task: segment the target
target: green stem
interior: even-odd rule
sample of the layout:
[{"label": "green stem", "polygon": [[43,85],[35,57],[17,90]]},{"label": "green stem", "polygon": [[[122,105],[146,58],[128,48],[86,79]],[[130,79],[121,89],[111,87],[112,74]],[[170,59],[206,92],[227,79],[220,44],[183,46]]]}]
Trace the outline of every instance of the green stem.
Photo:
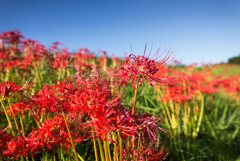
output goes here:
[{"label": "green stem", "polygon": [[63,110],[64,109],[60,109],[62,110],[62,114],[67,128],[68,134],[69,135],[73,150],[76,160],[76,161],[80,161],[78,159],[78,157],[74,144],[70,130],[67,122],[65,114]]},{"label": "green stem", "polygon": [[27,157],[24,158],[28,161],[29,161],[28,155]]},{"label": "green stem", "polygon": [[[137,81],[136,86],[135,93],[134,94],[134,98],[132,104],[131,111],[132,109],[131,113],[133,116],[135,109],[137,96],[138,88],[139,81],[137,79],[136,83]],[[126,155],[126,157],[127,161],[129,161],[129,151],[130,139],[130,135],[127,139]]]},{"label": "green stem", "polygon": [[23,136],[25,136],[25,133],[24,126],[21,114],[20,115],[20,120],[22,132]]},{"label": "green stem", "polygon": [[63,159],[63,161],[65,161],[65,158],[63,152],[62,144],[60,144],[61,146],[61,150],[60,151],[61,155],[61,159]]},{"label": "green stem", "polygon": [[38,128],[42,127],[41,126],[40,122],[36,119],[34,118],[32,119],[34,119],[36,123]]},{"label": "green stem", "polygon": [[34,157],[32,155],[31,157],[32,161],[35,161]]},{"label": "green stem", "polygon": [[69,161],[71,161],[71,159],[70,148],[68,151],[68,157]]},{"label": "green stem", "polygon": [[20,156],[21,160],[21,161],[25,161],[23,155]]},{"label": "green stem", "polygon": [[13,136],[15,136],[15,133],[11,122],[9,116],[3,103],[1,99],[0,101],[2,106],[6,117],[10,128],[12,132]]},{"label": "green stem", "polygon": [[42,152],[42,161],[43,161],[47,160],[45,158],[45,152]]},{"label": "green stem", "polygon": [[5,81],[9,80],[9,76],[10,72],[8,69],[6,72],[5,79]]},{"label": "green stem", "polygon": [[15,124],[18,132],[20,132],[20,129],[17,122],[13,109],[10,102],[10,98],[8,96],[7,100],[12,113]]},{"label": "green stem", "polygon": [[138,139],[137,150],[137,156],[136,161],[138,161],[140,153],[141,144],[140,143],[141,137],[141,133],[140,131],[140,135]]},{"label": "green stem", "polygon": [[198,90],[196,94],[199,94],[201,102],[201,107],[199,117],[197,126],[195,134],[193,136],[194,138],[197,137],[199,131],[203,116],[204,112],[204,98],[200,92]]},{"label": "green stem", "polygon": [[56,158],[54,150],[52,152],[52,161],[56,161]]},{"label": "green stem", "polygon": [[37,67],[35,61],[33,61],[33,66],[36,73],[36,75],[38,79],[38,83],[40,88],[42,88],[41,81]]}]

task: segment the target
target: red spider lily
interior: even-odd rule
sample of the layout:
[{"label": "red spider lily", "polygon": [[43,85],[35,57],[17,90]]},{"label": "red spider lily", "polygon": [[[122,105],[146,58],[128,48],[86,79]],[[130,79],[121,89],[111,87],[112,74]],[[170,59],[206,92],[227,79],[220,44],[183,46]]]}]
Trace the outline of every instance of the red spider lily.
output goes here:
[{"label": "red spider lily", "polygon": [[[51,86],[44,85],[44,88],[38,92],[38,93],[27,100],[30,104],[36,108],[35,113],[39,115],[38,111],[55,112],[62,110],[66,112],[71,112],[75,116],[79,116],[80,118],[83,113],[87,115],[86,127],[94,127],[97,132],[97,136],[99,136],[103,139],[105,139],[107,134],[109,136],[112,129],[110,116],[113,115],[114,111],[113,106],[119,105],[120,96],[115,98],[111,98],[111,94],[109,86],[110,85],[109,81],[105,81],[99,74],[95,69],[90,75],[89,77],[84,77],[79,74],[75,74],[75,78],[77,78],[74,82],[67,80],[63,82],[59,81],[59,83]],[[33,116],[38,118],[39,120],[39,116]]]},{"label": "red spider lily", "polygon": [[80,73],[84,73],[90,71],[91,71],[94,65],[90,63],[91,64],[85,63],[84,63],[75,59],[74,61],[75,67],[77,70],[78,71],[82,72]]},{"label": "red spider lily", "polygon": [[2,98],[7,97],[8,97],[11,91],[12,94],[13,92],[13,97],[16,93],[20,94],[24,93],[22,92],[30,88],[34,85],[34,82],[30,83],[29,79],[21,88],[21,85],[17,85],[13,82],[6,81],[6,83],[2,82],[1,84],[0,82],[0,94],[4,97]]},{"label": "red spider lily", "polygon": [[89,53],[91,52],[86,48],[81,48],[78,50],[80,51],[75,54],[75,58],[78,58],[90,60],[93,58],[94,58],[95,53],[93,52]]},{"label": "red spider lily", "polygon": [[91,71],[93,66],[92,61],[94,58],[95,53],[93,51],[91,54],[87,48],[81,48],[80,47],[79,52],[75,53],[74,58],[74,63],[75,67],[78,71],[85,72]]},{"label": "red spider lily", "polygon": [[53,42],[51,48],[51,50],[53,53],[57,52],[58,48],[59,50],[58,46],[60,45],[64,45],[60,42]]},{"label": "red spider lily", "polygon": [[79,88],[79,91],[75,94],[79,95],[81,92],[82,94],[83,95],[75,98],[81,98],[84,103],[88,106],[99,105],[114,106],[118,104],[123,91],[121,91],[117,97],[113,98],[111,98],[110,86],[110,82],[107,80],[103,79],[99,72],[96,70],[96,66],[94,66],[92,71],[88,78],[81,75],[81,71],[78,71],[73,77],[77,79],[76,82],[75,82]]},{"label": "red spider lily", "polygon": [[105,141],[106,137],[110,140],[112,140],[110,137],[111,131],[116,130],[116,127],[114,127],[116,121],[117,115],[116,107],[120,106],[120,104],[122,92],[121,91],[117,97],[111,97],[110,86],[110,82],[103,79],[100,74],[96,70],[96,66],[88,77],[82,76],[80,71],[74,75],[76,85],[79,89],[74,93],[76,94],[71,95],[70,103],[72,111],[75,115],[79,115],[80,118],[83,113],[87,115],[85,126],[96,130],[96,137],[101,137]]},{"label": "red spider lily", "polygon": [[215,86],[215,81],[205,81],[204,84],[203,82],[199,88],[199,91],[202,93],[208,93],[209,94],[218,92],[219,89]]},{"label": "red spider lily", "polygon": [[63,104],[63,110],[65,111],[71,110],[68,103],[71,95],[75,95],[74,94],[77,90],[77,89],[72,83],[74,82],[66,80],[64,82],[60,81],[59,80],[59,84],[56,83],[51,86],[49,86],[45,84],[43,88],[37,93],[30,98],[26,100],[26,101],[38,110],[42,111],[43,110],[49,112],[55,112],[60,111],[62,110],[61,107]]},{"label": "red spider lily", "polygon": [[160,161],[165,160],[167,156],[169,153],[170,152],[166,149],[164,148],[166,147],[162,146],[156,147],[158,146],[148,147],[144,146],[141,150],[142,154],[143,154],[141,159],[144,161],[147,159],[149,161]]},{"label": "red spider lily", "polygon": [[64,68],[62,67],[67,68],[71,59],[69,55],[70,54],[58,54],[60,55],[56,55],[54,58],[53,64],[53,68]]},{"label": "red spider lily", "polygon": [[10,55],[5,52],[0,52],[0,59],[9,59]]},{"label": "red spider lily", "polygon": [[[160,84],[164,84],[169,82],[171,80],[169,76],[165,77],[156,77],[155,73],[159,70],[158,66],[161,65],[165,64],[168,59],[169,59],[171,52],[172,51],[169,51],[167,56],[162,60],[161,60],[159,64],[156,62],[155,62],[159,57],[158,55],[159,51],[150,59],[149,57],[131,54],[126,59],[123,65],[121,65],[123,66],[118,68],[119,73],[119,77],[121,77],[121,82],[126,84],[128,81],[132,80],[133,86],[135,90],[136,88],[135,84],[136,85],[135,81],[137,80],[139,81],[139,85],[141,86],[145,78],[150,84],[152,86],[156,83]],[[130,61],[133,60],[134,62]]]},{"label": "red spider lily", "polygon": [[96,133],[96,137],[100,137],[103,141],[107,139],[112,142],[116,142],[111,138],[111,133],[120,131],[121,133],[121,137],[124,138],[138,134],[137,130],[141,127],[136,122],[134,117],[130,115],[130,112],[123,106],[120,105],[116,107],[100,106],[99,106],[91,113],[88,114],[89,118],[84,125],[85,126],[90,128],[88,129],[94,128]]},{"label": "red spider lily", "polygon": [[131,111],[128,111],[124,106],[120,106],[120,110],[116,113],[114,117],[115,119],[114,126],[117,128],[115,129],[119,131],[123,134],[120,136],[124,139],[129,136],[137,135],[138,133],[138,131],[139,125],[137,125],[135,120],[134,116],[131,115]]},{"label": "red spider lily", "polygon": [[12,140],[12,135],[10,134],[4,134],[4,130],[0,131],[0,156],[2,156],[4,151],[7,149],[7,143]]},{"label": "red spider lily", "polygon": [[23,47],[24,53],[28,53],[28,50],[33,47],[39,44],[39,42],[33,39],[24,39],[26,40],[22,41],[22,45]]},{"label": "red spider lily", "polygon": [[96,108],[100,108],[97,106],[102,105],[107,105],[109,101],[110,95],[109,87],[109,83],[105,84],[106,83],[103,79],[101,82],[97,82],[87,81],[86,88],[83,88],[78,91],[73,95],[71,97],[71,102],[70,102],[73,107],[76,108],[82,112],[85,112],[90,113]]},{"label": "red spider lily", "polygon": [[[18,102],[16,103],[11,103],[11,104],[13,111],[13,115],[17,115],[15,114],[20,113],[23,115],[24,115],[26,110],[30,110],[30,108],[28,104],[22,102]],[[10,114],[12,114],[12,111],[9,109],[6,111]]]},{"label": "red spider lily", "polygon": [[86,48],[80,48],[79,51],[80,54],[84,54],[84,55],[89,53],[89,50]]},{"label": "red spider lily", "polygon": [[[62,117],[58,115],[50,119],[45,120],[42,125],[40,129],[36,129],[31,132],[28,136],[28,137],[19,136],[15,139],[13,139],[7,143],[7,148],[4,148],[4,153],[3,151],[4,156],[10,157],[11,159],[15,158],[16,159],[21,155],[25,156],[25,158],[29,154],[34,155],[39,152],[42,152],[46,150],[50,150],[62,147],[64,147],[67,149],[72,146],[71,145],[70,140],[67,131],[64,120]],[[73,126],[69,120],[69,124],[71,128],[71,133],[73,137],[75,143],[78,143],[82,141],[84,137],[79,132],[75,131]],[[5,139],[11,138],[6,135],[5,134]],[[0,139],[2,138],[0,133]]]},{"label": "red spider lily", "polygon": [[21,40],[23,37],[20,31],[19,30],[16,30],[12,31],[6,31],[1,33],[0,35],[0,39],[2,39],[5,43],[12,44],[17,44],[21,42]]},{"label": "red spider lily", "polygon": [[114,117],[111,117],[114,115],[115,111],[115,110],[108,108],[99,107],[90,115],[84,126],[90,129],[95,129],[96,135],[95,137],[99,137],[103,140],[109,139],[111,142],[115,142],[111,139],[111,131],[115,130],[115,128],[112,123],[114,119]]},{"label": "red spider lily", "polygon": [[212,75],[209,73],[196,72],[192,72],[189,75],[178,71],[174,73],[175,79],[177,83],[168,85],[163,93],[163,95],[162,100],[169,101],[171,100],[176,101],[180,103],[182,103],[185,101],[189,101],[193,99],[196,92],[197,91],[199,91],[203,93],[215,93],[219,90],[217,89],[215,81],[210,81],[206,79]]},{"label": "red spider lily", "polygon": [[[130,155],[135,158],[137,157],[137,152],[134,147],[134,146],[136,142],[139,138],[140,137],[141,144],[144,146],[144,148],[142,148],[139,160],[146,160],[148,154],[148,158],[155,157],[156,157],[156,160],[160,159],[161,160],[161,149],[158,151],[151,146],[156,144],[159,140],[157,138],[157,133],[158,131],[162,131],[166,133],[168,133],[157,124],[161,122],[161,120],[157,119],[152,115],[150,114],[146,114],[134,113],[134,115],[130,115],[131,111],[128,111],[125,116],[120,119],[120,120],[116,117],[118,122],[119,121],[122,123],[114,125],[124,134],[120,137],[125,138],[128,136],[132,136],[131,139],[131,143],[129,146],[130,151]],[[145,147],[149,147],[147,149],[152,151],[152,154],[154,152],[153,156],[151,156],[150,152],[145,150]],[[167,153],[165,153],[165,158],[167,155]],[[126,151],[124,155],[126,156]]]},{"label": "red spider lily", "polygon": [[20,54],[21,52],[21,51],[18,47],[17,45],[13,45],[15,46],[11,46],[7,48],[8,52],[13,56],[17,53]]},{"label": "red spider lily", "polygon": [[47,54],[48,52],[44,45],[39,43],[38,41],[31,39],[26,39],[23,43],[24,50],[25,52],[32,61],[39,61],[43,59]]},{"label": "red spider lily", "polygon": [[26,138],[22,136],[19,136],[15,139],[13,139],[7,143],[7,148],[3,153],[3,155],[11,158],[12,159],[17,159],[22,155],[26,157],[27,155],[28,157],[28,142]]},{"label": "red spider lily", "polygon": [[26,69],[28,67],[32,67],[33,63],[32,59],[32,55],[31,54],[27,54],[24,58],[24,59],[20,65],[21,68]]},{"label": "red spider lily", "polygon": [[[37,152],[43,151],[48,149],[49,150],[59,148],[62,146],[67,149],[72,146],[71,145],[64,120],[61,116],[58,115],[54,117],[46,120],[45,120],[42,125],[40,129],[33,130],[29,135],[28,138],[29,145],[28,145],[31,152],[31,154],[35,154]],[[84,138],[80,135],[81,134],[73,129],[72,128],[71,132],[74,139],[74,142],[77,143],[81,142]],[[68,124],[72,126],[72,125],[69,120]]]},{"label": "red spider lily", "polygon": [[139,126],[138,131],[142,133],[142,140],[153,142],[157,141],[157,135],[156,135],[159,130],[168,134],[170,134],[167,131],[162,128],[160,128],[158,124],[161,122],[162,122],[162,120],[155,118],[155,116],[151,114],[147,114],[145,113],[143,114],[137,113],[134,114],[135,119],[134,119],[137,125]]},{"label": "red spider lily", "polygon": [[184,86],[178,85],[170,85],[167,87],[167,91],[164,93],[163,94],[162,100],[168,101],[167,102],[171,100],[176,101],[180,103],[184,103],[182,102],[187,101],[194,99],[194,97],[193,97],[195,94],[196,90],[191,90],[187,92],[183,87]]},{"label": "red spider lily", "polygon": [[9,67],[15,68],[20,65],[21,65],[21,64],[20,60],[13,60],[9,61],[3,62],[0,64],[8,70],[11,68]]},{"label": "red spider lily", "polygon": [[13,82],[11,82],[7,81],[5,85],[2,81],[2,83],[0,83],[0,89],[1,95],[4,97],[2,98],[7,97],[8,97],[11,91],[13,94],[17,93],[21,93],[24,91],[20,88],[21,86],[22,85],[17,85]]}]

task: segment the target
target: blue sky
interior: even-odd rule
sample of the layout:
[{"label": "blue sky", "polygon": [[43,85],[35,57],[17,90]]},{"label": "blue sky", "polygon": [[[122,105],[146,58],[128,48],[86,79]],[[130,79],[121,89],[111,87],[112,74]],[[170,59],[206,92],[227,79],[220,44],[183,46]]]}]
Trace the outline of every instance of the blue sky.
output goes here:
[{"label": "blue sky", "polygon": [[1,4],[0,17],[0,32],[9,30],[18,29],[21,31],[25,38],[33,38],[49,47],[53,41],[59,41],[63,43],[63,47],[69,47],[71,51],[75,51],[82,47],[87,47],[92,51],[96,51],[99,49],[106,50],[110,56],[113,53],[122,57],[124,52],[131,53],[131,44],[134,54],[142,54],[146,43],[148,44],[148,50],[153,43],[153,52],[160,46],[174,51],[174,55],[177,60],[182,60],[183,63],[188,64],[195,62],[216,63],[226,61],[229,57],[236,56],[240,53],[240,1],[236,0],[175,0],[108,0],[101,0],[97,1],[89,0],[82,1],[44,0],[32,1],[20,0],[0,0]]}]

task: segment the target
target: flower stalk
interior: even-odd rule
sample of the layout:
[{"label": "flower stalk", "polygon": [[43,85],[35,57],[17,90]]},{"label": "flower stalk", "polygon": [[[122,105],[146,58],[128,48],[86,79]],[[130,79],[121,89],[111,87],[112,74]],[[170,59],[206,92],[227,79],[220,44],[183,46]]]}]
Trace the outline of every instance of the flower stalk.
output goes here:
[{"label": "flower stalk", "polygon": [[16,127],[17,131],[20,132],[20,129],[17,122],[13,109],[10,102],[10,98],[8,96],[7,100],[12,113],[13,117]]},{"label": "flower stalk", "polygon": [[136,102],[138,89],[139,84],[138,86],[139,82],[137,79],[136,83],[137,82],[135,91],[134,96],[134,98],[132,104],[131,111],[132,109],[131,113],[133,116],[135,109]]},{"label": "flower stalk", "polygon": [[94,148],[94,152],[96,161],[98,161],[98,155],[96,145],[95,137],[93,127],[92,129],[93,140]]},{"label": "flower stalk", "polygon": [[36,74],[38,81],[39,87],[42,88],[41,80],[39,74],[36,64],[35,60],[34,62],[33,60],[33,66],[36,73]]},{"label": "flower stalk", "polygon": [[67,129],[68,133],[72,146],[73,150],[76,160],[76,161],[80,161],[78,159],[78,157],[74,144],[72,137],[71,132],[68,125],[65,114],[62,108],[62,113]]},{"label": "flower stalk", "polygon": [[12,132],[12,135],[15,136],[15,133],[11,122],[9,116],[3,103],[1,99],[0,101],[2,106],[6,117],[10,128]]},{"label": "flower stalk", "polygon": [[99,138],[100,137],[97,138],[100,152],[101,158],[102,161],[106,161],[105,160],[102,148],[101,141]]},{"label": "flower stalk", "polygon": [[140,131],[140,135],[138,139],[137,148],[137,154],[136,161],[138,161],[140,153],[141,145],[140,140],[141,142],[141,133]]},{"label": "flower stalk", "polygon": [[123,157],[122,159],[122,139],[120,135],[120,131],[118,131],[118,136],[119,146],[120,160],[121,161],[122,161]]}]

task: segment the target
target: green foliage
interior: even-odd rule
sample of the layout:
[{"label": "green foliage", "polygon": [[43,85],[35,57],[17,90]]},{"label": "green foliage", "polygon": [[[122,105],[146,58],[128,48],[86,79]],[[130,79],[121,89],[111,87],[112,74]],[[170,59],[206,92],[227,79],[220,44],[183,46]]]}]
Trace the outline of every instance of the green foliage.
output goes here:
[{"label": "green foliage", "polygon": [[228,63],[236,64],[240,64],[240,55],[235,57],[229,58]]}]

